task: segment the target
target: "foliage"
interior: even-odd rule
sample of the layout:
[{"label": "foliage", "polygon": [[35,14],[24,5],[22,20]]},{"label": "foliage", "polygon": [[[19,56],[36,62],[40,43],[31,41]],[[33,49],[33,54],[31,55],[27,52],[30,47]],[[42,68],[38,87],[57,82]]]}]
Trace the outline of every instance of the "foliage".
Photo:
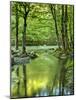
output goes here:
[{"label": "foliage", "polygon": [[[15,40],[16,36],[15,38],[16,30],[15,32],[16,28],[16,19],[15,17],[16,13],[15,15],[16,11],[16,5],[18,5],[18,9],[19,21],[18,29],[19,37],[18,35],[19,41],[20,46],[22,44],[21,40],[22,42],[22,35],[24,30],[23,26],[24,28],[24,4],[28,10],[28,5],[29,7],[29,11],[28,16],[26,22],[27,20],[26,24],[27,22],[26,35],[26,44],[29,45],[31,44],[31,40],[35,46],[35,42],[37,46],[39,44],[55,45],[57,44],[57,41],[56,32],[54,20],[51,12],[51,7],[50,9],[51,4],[45,4],[29,3],[24,3],[16,2],[12,2],[11,5],[11,9],[12,7],[11,12],[12,12],[11,15],[12,13],[11,18],[11,28],[12,32],[11,30],[12,43],[15,45]],[[59,36],[60,41],[62,42],[61,29],[61,19],[60,21],[62,14],[61,6],[63,5],[52,5],[55,10],[56,15],[55,16],[57,21],[57,25]],[[68,37],[69,41],[71,40],[70,33],[69,25],[71,24],[71,28],[73,29],[73,15],[71,18],[71,22],[70,19],[70,15],[74,14],[73,13],[73,6],[68,5],[67,8],[68,6],[68,28],[67,26],[68,32]],[[74,34],[73,31],[72,34]],[[14,43],[13,41],[14,39]]]},{"label": "foliage", "polygon": [[[36,96],[36,91],[37,93],[37,95],[42,95],[40,94],[43,88],[47,88],[49,93],[49,95],[63,95],[68,94],[64,92],[69,90],[69,94],[74,94],[72,93],[74,92],[73,85],[73,65],[74,58],[73,60],[74,53],[73,55],[74,47],[74,7],[73,5],[69,5],[49,4],[35,3],[17,2],[13,2],[15,1],[11,2],[11,48],[11,59],[13,59],[12,78],[12,87],[11,91],[13,96],[20,96],[18,95],[25,96]],[[16,64],[22,64],[24,65],[16,65],[14,64]],[[44,78],[42,82],[43,75],[44,77]],[[27,62],[29,63],[25,65],[23,64],[28,63]],[[58,94],[57,94],[53,92],[57,92]],[[27,61],[25,61],[26,60],[27,58]],[[17,62],[19,63],[14,63]],[[25,84],[28,83],[27,85]]]}]

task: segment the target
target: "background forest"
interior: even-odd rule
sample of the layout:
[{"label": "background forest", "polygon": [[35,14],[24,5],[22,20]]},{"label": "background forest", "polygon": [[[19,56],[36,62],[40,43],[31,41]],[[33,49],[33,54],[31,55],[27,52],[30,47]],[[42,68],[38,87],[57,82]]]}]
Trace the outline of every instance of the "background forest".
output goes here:
[{"label": "background forest", "polygon": [[32,96],[44,96],[63,95],[69,95],[74,94],[74,85],[73,74],[74,67],[73,69],[74,61],[74,7],[73,5],[69,5],[49,4],[34,3],[16,2],[11,2],[11,21],[10,25],[11,31],[10,35],[11,47],[11,97],[23,97],[23,96],[27,97]]}]

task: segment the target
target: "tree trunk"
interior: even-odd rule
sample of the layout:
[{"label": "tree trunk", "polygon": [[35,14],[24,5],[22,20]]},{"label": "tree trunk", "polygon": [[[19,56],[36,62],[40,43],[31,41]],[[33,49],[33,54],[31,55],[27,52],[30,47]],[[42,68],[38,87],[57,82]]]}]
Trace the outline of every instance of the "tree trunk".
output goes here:
[{"label": "tree trunk", "polygon": [[70,34],[70,49],[72,46],[72,21],[71,23],[72,19],[71,12],[71,6],[70,9],[70,22],[69,26]]},{"label": "tree trunk", "polygon": [[51,6],[51,10],[53,18],[55,23],[55,27],[57,39],[57,42],[60,49],[60,41],[59,36],[57,23],[56,14],[55,5],[54,8],[52,4]]},{"label": "tree trunk", "polygon": [[18,5],[16,3],[16,51],[18,48],[18,23],[19,25],[18,20]]},{"label": "tree trunk", "polygon": [[61,22],[62,30],[61,28],[62,38],[62,45],[65,52],[65,36],[64,31],[65,33],[64,29],[65,31],[65,22],[64,17],[65,19],[64,12],[64,5],[62,5],[62,15]]},{"label": "tree trunk", "polygon": [[22,38],[22,52],[25,53],[26,47],[26,6],[24,6],[24,12],[25,10],[24,17],[24,30]]},{"label": "tree trunk", "polygon": [[56,17],[56,11],[54,11],[55,13],[55,20],[54,18],[55,23],[55,27],[57,38],[59,49],[60,47],[60,43],[58,30]]},{"label": "tree trunk", "polygon": [[74,47],[74,5],[73,7],[73,26],[72,31],[73,29],[72,39],[73,49]]},{"label": "tree trunk", "polygon": [[68,18],[67,13],[67,5],[65,5],[65,18],[64,16],[65,20],[65,28],[64,32],[65,36],[65,46],[66,52],[69,47],[68,44],[69,46],[68,42],[68,38],[67,27],[67,22]]},{"label": "tree trunk", "polygon": [[29,11],[30,10],[26,11],[26,4],[24,7],[24,30],[22,38],[22,48],[23,54],[26,53],[26,31],[27,23],[26,25],[27,16],[29,12]]}]

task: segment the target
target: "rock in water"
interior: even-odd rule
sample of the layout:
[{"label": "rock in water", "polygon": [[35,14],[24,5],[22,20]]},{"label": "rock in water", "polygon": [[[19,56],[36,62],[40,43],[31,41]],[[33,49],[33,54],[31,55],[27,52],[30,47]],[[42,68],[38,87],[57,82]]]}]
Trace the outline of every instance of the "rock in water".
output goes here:
[{"label": "rock in water", "polygon": [[65,59],[66,58],[66,54],[62,54],[60,57],[60,59]]},{"label": "rock in water", "polygon": [[15,57],[14,61],[16,65],[17,64],[24,64],[29,63],[30,59],[29,57],[19,58],[21,57]]}]

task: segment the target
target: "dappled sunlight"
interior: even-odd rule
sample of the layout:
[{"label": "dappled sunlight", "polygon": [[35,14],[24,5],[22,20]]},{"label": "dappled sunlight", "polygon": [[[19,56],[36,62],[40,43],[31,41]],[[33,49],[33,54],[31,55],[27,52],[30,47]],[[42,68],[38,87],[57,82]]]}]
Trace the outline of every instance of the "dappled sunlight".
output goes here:
[{"label": "dappled sunlight", "polygon": [[67,95],[74,94],[74,68],[74,7],[73,5],[51,4],[35,3],[17,2],[13,1],[10,3],[11,19],[10,27],[11,51],[11,96],[14,97],[21,97],[50,96],[63,95]]},{"label": "dappled sunlight", "polygon": [[[14,71],[12,71],[12,84],[11,88],[12,96],[14,96],[18,95],[17,92],[18,90],[20,95],[20,96],[24,96],[25,94],[25,88],[27,92],[27,96],[42,96],[55,95],[59,95],[61,93],[62,89],[62,87],[60,87],[60,83],[61,85],[60,81],[62,80],[65,73],[64,74],[65,67],[63,66],[66,65],[66,68],[72,68],[67,66],[72,66],[73,62],[69,63],[71,59],[69,59],[60,60],[54,56],[50,55],[48,54],[50,53],[44,53],[46,52],[42,53],[42,55],[39,55],[39,57],[33,60],[31,60],[31,62],[25,65],[21,65],[17,66],[16,67]],[[70,94],[69,90],[66,88],[64,88],[64,93],[66,94]],[[23,67],[27,68],[26,69],[26,74],[24,75]],[[24,79],[26,78],[26,88],[24,84]],[[18,87],[18,83],[20,82],[19,89]],[[67,60],[67,62],[65,65],[66,60]],[[19,73],[16,72],[19,70]],[[67,76],[69,74],[68,72]],[[72,80],[68,81],[71,82],[71,81]]]},{"label": "dappled sunlight", "polygon": [[30,78],[27,82],[27,95],[31,96],[33,93],[34,93],[38,94],[36,93],[41,89],[46,87],[48,82],[47,78],[43,79],[37,79],[31,80]]}]

